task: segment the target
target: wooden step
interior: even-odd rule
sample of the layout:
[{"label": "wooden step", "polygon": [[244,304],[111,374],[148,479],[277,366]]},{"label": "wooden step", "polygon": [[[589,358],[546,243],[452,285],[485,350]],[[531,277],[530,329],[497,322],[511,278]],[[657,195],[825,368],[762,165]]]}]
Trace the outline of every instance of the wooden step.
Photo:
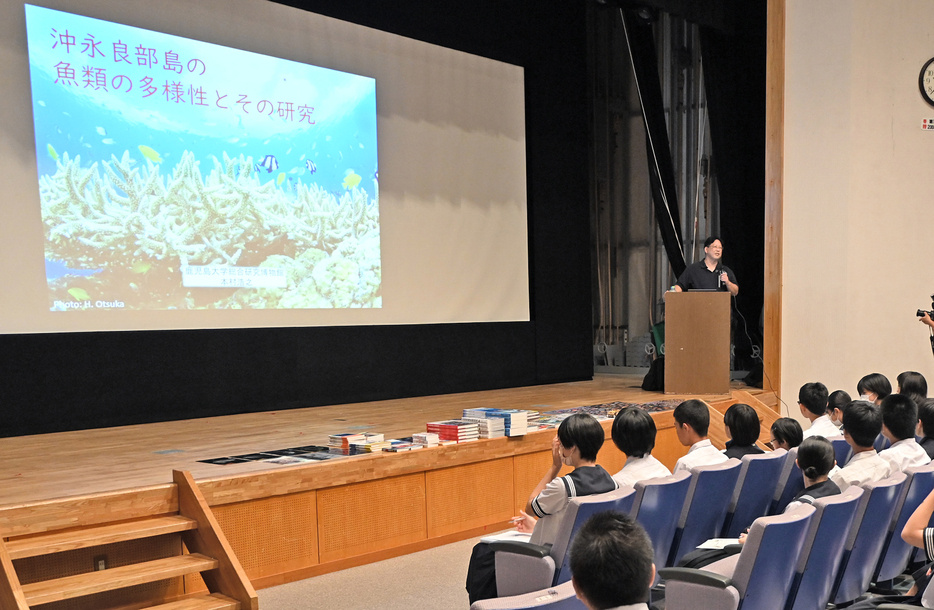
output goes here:
[{"label": "wooden step", "polygon": [[241,607],[239,602],[222,594],[215,593],[202,596],[193,597],[156,606],[149,607],[143,610],[240,610]]},{"label": "wooden step", "polygon": [[185,517],[174,515],[108,525],[61,533],[56,533],[7,542],[6,546],[12,560],[131,540],[196,529],[198,522]]},{"label": "wooden step", "polygon": [[215,569],[218,567],[218,560],[199,554],[189,554],[97,571],[23,585],[22,590],[30,607],[37,605],[133,586]]}]

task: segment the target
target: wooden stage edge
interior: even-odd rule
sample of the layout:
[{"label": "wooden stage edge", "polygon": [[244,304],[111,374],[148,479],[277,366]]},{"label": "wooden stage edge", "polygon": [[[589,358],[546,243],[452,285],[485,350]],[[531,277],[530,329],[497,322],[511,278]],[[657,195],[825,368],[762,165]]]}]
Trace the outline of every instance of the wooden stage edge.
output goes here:
[{"label": "wooden stage edge", "polygon": [[[370,455],[297,466],[280,466],[252,463],[221,466],[197,462],[204,459],[313,444],[325,444],[328,433],[369,429],[396,438],[424,429],[424,422],[456,417],[467,407],[529,408],[543,411],[618,401],[644,403],[664,399],[690,398],[640,391],[641,378],[601,375],[592,381],[255,414],[6,439],[0,439],[0,480],[5,490],[0,511],[0,535],[9,543],[32,537],[176,513],[179,497],[171,470],[189,470],[249,578],[260,589],[506,529],[549,464],[553,430],[397,454]],[[730,395],[701,396],[711,407],[710,440],[721,449],[726,440],[721,415],[730,405],[743,401],[758,410],[766,441],[770,424],[779,417],[775,394],[734,384]],[[672,412],[653,413],[659,431],[654,455],[669,467],[687,450],[676,439]],[[115,544],[108,550],[110,566],[159,555],[158,535],[151,544]],[[205,588],[199,576],[166,580],[157,594],[163,598],[184,597]],[[611,472],[617,472],[626,460],[609,439],[610,422],[603,422],[608,437],[597,461]],[[92,562],[77,549],[59,553],[63,570],[90,571]],[[21,581],[41,579],[46,567],[25,559],[13,560]]]}]

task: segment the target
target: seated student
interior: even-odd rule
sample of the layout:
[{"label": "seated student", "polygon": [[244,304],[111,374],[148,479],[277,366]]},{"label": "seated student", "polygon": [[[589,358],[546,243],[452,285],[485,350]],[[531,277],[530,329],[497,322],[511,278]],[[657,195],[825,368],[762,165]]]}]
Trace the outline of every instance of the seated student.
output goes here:
[{"label": "seated student", "polygon": [[[531,533],[530,543],[541,545],[553,544],[560,523],[560,514],[568,505],[571,498],[610,492],[619,487],[615,480],[599,465],[595,463],[598,452],[604,441],[605,433],[601,424],[590,414],[577,413],[562,421],[552,442],[552,465],[530,495],[525,511],[520,511],[521,515],[513,519],[518,531]],[[478,600],[496,598],[495,553],[488,544],[478,543],[474,548],[469,562],[466,586],[471,604]],[[557,476],[563,465],[571,466],[575,469],[564,477]],[[538,520],[527,513],[534,513]]]},{"label": "seated student", "polygon": [[882,400],[892,392],[891,384],[885,376],[879,373],[872,373],[860,379],[857,385],[857,391],[860,396],[860,400],[865,400],[880,406]]},{"label": "seated student", "polygon": [[830,479],[844,492],[850,485],[860,485],[885,479],[889,471],[889,463],[878,455],[872,445],[882,429],[882,417],[879,407],[870,402],[860,400],[853,402],[846,407],[843,417],[844,427],[844,437],[851,446],[853,454],[845,466],[835,473],[830,475]]},{"label": "seated student", "polygon": [[[828,479],[828,474],[835,464],[833,445],[823,437],[816,436],[804,440],[798,448],[796,463],[802,473],[805,489],[798,493],[786,507],[783,512],[790,512],[804,504],[812,504],[816,499],[841,493],[839,487]],[[698,569],[741,551],[739,547],[729,547],[721,549],[696,549],[684,555],[677,566]],[[746,532],[740,534],[738,542],[742,545],[746,539]]]},{"label": "seated student", "polygon": [[634,487],[637,482],[654,478],[667,476],[671,474],[668,468],[651,455],[655,442],[657,431],[653,418],[645,409],[638,407],[627,407],[620,410],[615,417],[611,430],[611,435],[614,443],[627,457],[625,465],[613,478],[622,486]]},{"label": "seated student", "polygon": [[927,398],[927,385],[926,380],[922,374],[912,371],[905,371],[898,375],[897,380],[897,393],[908,396],[918,405]]},{"label": "seated student", "polygon": [[781,449],[789,450],[800,445],[803,440],[803,432],[800,424],[795,419],[788,417],[784,417],[776,420],[772,425],[770,430],[771,436],[770,444],[774,450]]},{"label": "seated student", "polygon": [[852,400],[849,394],[842,390],[836,390],[829,395],[828,402],[828,413],[832,421],[838,430],[838,434],[842,434],[842,422],[843,412],[845,408]]},{"label": "seated student", "polygon": [[607,511],[594,515],[581,526],[571,546],[569,566],[572,574],[572,585],[579,599],[590,610],[648,610],[649,589],[655,577],[653,548],[650,540],[644,529],[628,515],[617,511]]},{"label": "seated student", "polygon": [[804,479],[805,489],[798,493],[786,507],[784,512],[789,512],[804,504],[812,505],[816,499],[842,493],[837,484],[828,479],[828,474],[835,466],[835,455],[832,443],[823,437],[819,436],[813,436],[803,441],[798,449],[796,462]]},{"label": "seated student", "polygon": [[690,447],[688,453],[677,461],[673,472],[688,471],[695,466],[719,464],[729,459],[720,451],[715,448],[707,437],[709,426],[709,407],[704,401],[694,399],[683,402],[675,408],[673,414],[676,424],[676,432],[679,442],[684,446]]},{"label": "seated student", "polygon": [[919,420],[917,407],[910,397],[899,394],[891,394],[884,399],[880,407],[883,421],[882,434],[893,444],[879,453],[879,457],[887,461],[890,466],[888,477],[907,468],[926,464],[932,460],[926,452],[917,442],[915,438],[916,427]]},{"label": "seated student", "polygon": [[741,459],[744,455],[753,454],[761,454],[765,452],[755,444],[760,434],[760,425],[758,414],[751,406],[741,403],[737,403],[728,408],[724,415],[724,423],[727,435],[731,439],[726,443],[726,447],[723,452],[727,457]]},{"label": "seated student", "polygon": [[916,431],[918,435],[922,437],[919,443],[925,450],[930,457],[934,460],[934,399],[928,398],[921,401],[918,405],[918,412],[919,422]]},{"label": "seated student", "polygon": [[798,403],[801,414],[809,420],[812,425],[802,433],[804,438],[817,435],[826,437],[833,436],[839,433],[827,412],[828,402],[828,391],[824,384],[817,382],[803,384],[799,391]]}]

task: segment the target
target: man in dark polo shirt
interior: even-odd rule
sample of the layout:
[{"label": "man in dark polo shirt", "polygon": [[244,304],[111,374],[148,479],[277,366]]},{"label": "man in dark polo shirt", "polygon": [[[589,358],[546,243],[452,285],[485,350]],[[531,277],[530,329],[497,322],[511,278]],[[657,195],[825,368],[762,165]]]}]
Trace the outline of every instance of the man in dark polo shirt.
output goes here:
[{"label": "man in dark polo shirt", "polygon": [[735,275],[731,269],[721,263],[723,247],[719,238],[711,236],[705,242],[705,255],[704,259],[689,265],[681,275],[673,288],[677,292],[693,290],[715,290],[728,291],[734,296],[738,295],[739,288],[736,282]]}]

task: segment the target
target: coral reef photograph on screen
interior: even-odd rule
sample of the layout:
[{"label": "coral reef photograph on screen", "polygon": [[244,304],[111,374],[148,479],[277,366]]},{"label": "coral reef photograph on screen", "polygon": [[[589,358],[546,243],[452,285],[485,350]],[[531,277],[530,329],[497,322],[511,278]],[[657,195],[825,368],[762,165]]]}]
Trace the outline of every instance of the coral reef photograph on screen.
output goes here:
[{"label": "coral reef photograph on screen", "polygon": [[49,306],[52,311],[210,309],[290,309],[382,307],[375,79],[27,4],[25,11]]}]

